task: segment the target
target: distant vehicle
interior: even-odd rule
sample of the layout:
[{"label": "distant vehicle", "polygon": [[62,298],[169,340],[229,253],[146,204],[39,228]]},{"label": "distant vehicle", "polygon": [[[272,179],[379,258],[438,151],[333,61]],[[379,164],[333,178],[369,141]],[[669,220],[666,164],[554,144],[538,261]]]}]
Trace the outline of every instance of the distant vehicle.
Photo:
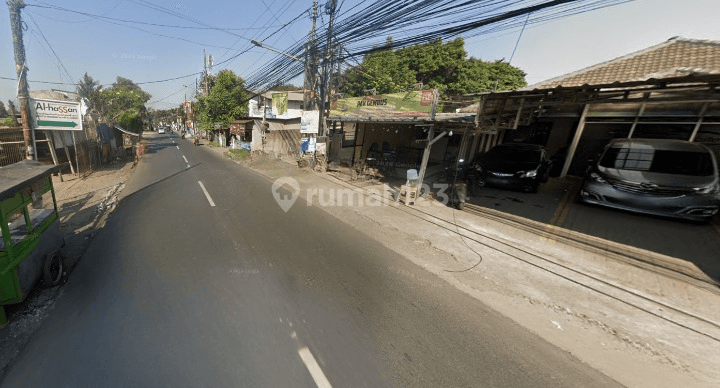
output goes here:
[{"label": "distant vehicle", "polygon": [[616,139],[607,145],[598,161],[590,167],[580,194],[581,200],[587,203],[647,214],[701,221],[709,221],[720,210],[720,181],[717,158],[707,146],[693,142],[674,140],[646,139]]},{"label": "distant vehicle", "polygon": [[469,173],[473,176],[471,180],[471,190],[487,185],[508,188],[520,189],[527,192],[537,192],[540,184],[548,180],[548,172],[551,164],[546,151],[541,145],[514,143],[507,143],[495,147],[480,157]]},{"label": "distant vehicle", "polygon": [[158,129],[158,133],[160,134],[164,134],[166,132],[165,128],[162,127]]}]

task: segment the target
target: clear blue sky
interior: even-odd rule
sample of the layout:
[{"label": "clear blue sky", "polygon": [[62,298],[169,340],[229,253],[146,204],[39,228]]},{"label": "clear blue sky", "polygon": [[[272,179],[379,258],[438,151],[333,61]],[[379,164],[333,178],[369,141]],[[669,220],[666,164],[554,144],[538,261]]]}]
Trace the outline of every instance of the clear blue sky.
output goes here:
[{"label": "clear blue sky", "polygon": [[[30,6],[23,9],[23,17],[28,27],[25,37],[30,80],[69,82],[64,70],[59,69],[57,62],[41,34],[45,37],[75,82],[86,72],[104,84],[111,84],[118,75],[140,82],[166,79],[201,72],[203,47],[219,62],[250,46],[249,39],[263,40],[268,45],[282,49],[305,37],[310,28],[311,0],[198,1],[82,0],[67,0],[58,5],[64,8],[120,19],[168,25],[202,27],[196,23],[140,5],[149,3],[210,26],[231,29],[233,34],[210,29],[187,29],[141,25],[137,28],[177,38],[162,37],[135,29],[94,19],[86,16]],[[720,0],[638,0],[629,3],[526,28],[511,64],[525,70],[529,84],[563,74],[657,44],[675,36],[699,39],[720,40]],[[509,59],[521,31],[517,29],[466,39],[466,48],[469,55],[486,60]],[[191,77],[163,83],[142,85],[153,96],[151,102],[164,99],[152,105],[160,109],[176,106],[191,89],[183,85],[194,84],[196,78]],[[7,7],[3,7],[0,17],[0,77],[15,77],[13,50]],[[275,54],[259,48],[253,48],[226,65],[243,77],[272,58]],[[15,96],[15,81],[0,80],[0,99],[5,102]],[[30,83],[31,90],[56,88],[73,91],[73,86],[59,86]],[[269,39],[265,37],[301,14],[299,19]],[[44,0],[26,0],[26,5],[52,4]],[[346,0],[343,7],[347,7],[361,0]],[[294,82],[300,86],[302,79]]]}]

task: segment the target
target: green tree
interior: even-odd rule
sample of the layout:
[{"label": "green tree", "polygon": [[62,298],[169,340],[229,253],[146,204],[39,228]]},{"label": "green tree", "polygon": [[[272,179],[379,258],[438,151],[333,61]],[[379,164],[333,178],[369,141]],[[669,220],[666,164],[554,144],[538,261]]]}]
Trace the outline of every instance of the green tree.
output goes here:
[{"label": "green tree", "polygon": [[97,110],[100,104],[100,91],[102,87],[99,82],[100,81],[95,80],[86,72],[83,77],[83,78],[79,80],[76,89],[77,92],[80,97],[85,98],[89,101],[90,108],[93,108]]},{"label": "green tree", "polygon": [[8,104],[7,111],[10,116],[14,117],[18,112],[12,100],[8,100]]},{"label": "green tree", "polygon": [[196,117],[200,129],[207,130],[213,129],[215,123],[221,123],[225,126],[229,125],[231,121],[243,116],[247,116],[247,97],[244,86],[244,80],[233,72],[227,69],[218,73],[210,82],[212,86],[208,96],[198,95],[197,113]]},{"label": "green tree", "polygon": [[97,109],[102,119],[111,122],[115,122],[127,129],[134,130],[141,130],[143,119],[147,115],[147,110],[144,104],[151,98],[150,94],[144,91],[137,85],[128,79],[117,76],[117,82],[110,88],[99,90],[99,103]]},{"label": "green tree", "polygon": [[296,86],[288,83],[284,83],[273,87],[272,90],[275,91],[302,91],[303,89],[302,87]]},{"label": "green tree", "polygon": [[409,69],[416,73],[416,82],[423,83],[425,89],[437,89],[443,94],[452,83],[456,82],[460,74],[460,70],[464,64],[466,55],[463,39],[458,38],[453,41],[444,44],[439,40],[431,42],[427,44],[414,46],[398,50],[398,54],[401,59],[401,63],[406,63]]},{"label": "green tree", "polygon": [[394,93],[406,91],[409,86],[416,83],[416,73],[409,68],[393,50],[384,50],[367,55],[364,59],[362,64],[345,72],[343,79],[343,85],[341,89],[344,93],[355,96],[361,96],[365,94],[364,90],[375,89],[378,94]]},{"label": "green tree", "polygon": [[392,39],[388,38],[384,47],[388,49],[366,55],[361,65],[346,71],[343,75],[343,92],[356,96],[363,95],[364,90],[375,88],[379,94],[406,91],[409,86],[421,82],[424,89],[439,89],[443,101],[465,94],[492,91],[497,84],[497,90],[512,90],[526,85],[524,72],[502,61],[486,62],[473,58],[466,59],[467,54],[464,48],[464,42],[461,37],[443,44],[440,40],[396,50],[389,49],[392,45]]}]

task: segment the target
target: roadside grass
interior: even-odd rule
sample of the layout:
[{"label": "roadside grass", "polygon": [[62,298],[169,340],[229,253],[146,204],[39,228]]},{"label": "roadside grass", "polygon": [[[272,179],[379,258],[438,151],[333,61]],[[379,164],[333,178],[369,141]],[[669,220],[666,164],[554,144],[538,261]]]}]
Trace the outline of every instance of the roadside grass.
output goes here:
[{"label": "roadside grass", "polygon": [[238,161],[243,162],[248,160],[251,158],[251,154],[249,150],[245,149],[229,149],[225,154],[226,156],[235,161]]}]

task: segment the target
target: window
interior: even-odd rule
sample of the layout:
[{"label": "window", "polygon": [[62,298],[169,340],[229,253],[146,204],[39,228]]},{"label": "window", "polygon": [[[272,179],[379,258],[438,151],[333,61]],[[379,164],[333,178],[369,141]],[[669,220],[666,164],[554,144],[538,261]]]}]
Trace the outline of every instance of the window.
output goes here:
[{"label": "window", "polygon": [[13,244],[15,244],[22,240],[28,233],[28,229],[24,215],[24,209],[20,209],[15,213],[11,215],[8,219],[8,225],[10,232],[11,239]]},{"label": "window", "polygon": [[343,125],[343,139],[342,146],[345,147],[351,147],[355,146],[355,129],[357,124],[352,124],[350,125]]},{"label": "window", "polygon": [[609,148],[602,157],[600,164],[602,167],[636,171],[644,171],[658,173],[695,176],[709,176],[715,173],[710,153],[705,152],[664,150],[622,148]]},{"label": "window", "polygon": [[31,224],[34,229],[38,227],[53,214],[55,207],[51,191],[47,191],[46,193],[37,196],[37,197],[28,207],[28,212],[30,216]]}]

